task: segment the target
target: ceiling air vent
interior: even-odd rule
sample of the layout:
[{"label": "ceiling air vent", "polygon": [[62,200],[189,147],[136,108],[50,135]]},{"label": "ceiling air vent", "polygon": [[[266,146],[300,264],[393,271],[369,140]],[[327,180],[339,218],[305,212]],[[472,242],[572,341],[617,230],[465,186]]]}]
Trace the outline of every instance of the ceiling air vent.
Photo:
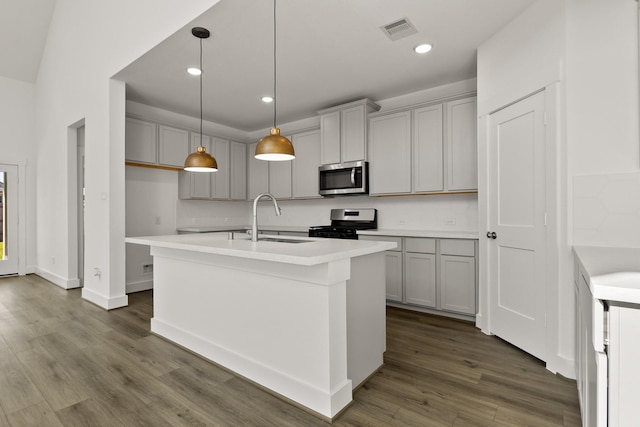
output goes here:
[{"label": "ceiling air vent", "polygon": [[387,36],[393,41],[395,41],[408,36],[414,34],[418,32],[416,28],[413,25],[407,18],[404,18],[386,25],[380,27]]}]

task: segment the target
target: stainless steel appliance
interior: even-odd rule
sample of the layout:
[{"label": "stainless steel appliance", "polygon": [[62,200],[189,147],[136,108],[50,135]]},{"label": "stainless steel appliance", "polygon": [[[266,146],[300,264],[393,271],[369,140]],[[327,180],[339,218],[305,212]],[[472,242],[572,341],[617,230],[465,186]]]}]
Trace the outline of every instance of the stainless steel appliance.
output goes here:
[{"label": "stainless steel appliance", "polygon": [[319,194],[325,196],[368,194],[369,190],[368,181],[368,162],[361,161],[324,165],[319,167]]},{"label": "stainless steel appliance", "polygon": [[363,209],[332,209],[330,215],[331,225],[319,226],[314,226],[309,228],[308,237],[332,238],[345,239],[358,239],[357,230],[372,229],[377,229],[377,210],[372,208],[365,208]]}]

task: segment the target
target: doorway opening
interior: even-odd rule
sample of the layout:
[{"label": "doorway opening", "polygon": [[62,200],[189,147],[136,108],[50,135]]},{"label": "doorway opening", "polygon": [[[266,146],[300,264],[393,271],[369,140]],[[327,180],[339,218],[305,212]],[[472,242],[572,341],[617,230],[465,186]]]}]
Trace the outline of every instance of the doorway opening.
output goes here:
[{"label": "doorway opening", "polygon": [[0,275],[14,275],[18,274],[19,263],[18,250],[18,168],[16,165],[0,164]]}]

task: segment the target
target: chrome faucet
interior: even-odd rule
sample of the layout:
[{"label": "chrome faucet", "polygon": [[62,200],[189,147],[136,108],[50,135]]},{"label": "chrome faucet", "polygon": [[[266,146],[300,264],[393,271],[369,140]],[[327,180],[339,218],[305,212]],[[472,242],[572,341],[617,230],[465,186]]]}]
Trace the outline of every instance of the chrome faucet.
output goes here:
[{"label": "chrome faucet", "polygon": [[254,200],[253,205],[253,211],[251,237],[251,242],[257,242],[258,238],[257,213],[257,204],[259,200],[263,197],[268,197],[272,199],[274,206],[275,211],[277,216],[281,215],[281,210],[278,205],[275,197],[267,192],[259,194]]}]

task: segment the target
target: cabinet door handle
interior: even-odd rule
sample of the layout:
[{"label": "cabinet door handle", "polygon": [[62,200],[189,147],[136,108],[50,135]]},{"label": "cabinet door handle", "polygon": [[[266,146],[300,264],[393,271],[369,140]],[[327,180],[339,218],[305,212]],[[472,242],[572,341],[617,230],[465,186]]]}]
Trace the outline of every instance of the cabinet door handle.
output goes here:
[{"label": "cabinet door handle", "polygon": [[497,236],[496,232],[487,232],[487,238],[496,239],[497,237]]}]

